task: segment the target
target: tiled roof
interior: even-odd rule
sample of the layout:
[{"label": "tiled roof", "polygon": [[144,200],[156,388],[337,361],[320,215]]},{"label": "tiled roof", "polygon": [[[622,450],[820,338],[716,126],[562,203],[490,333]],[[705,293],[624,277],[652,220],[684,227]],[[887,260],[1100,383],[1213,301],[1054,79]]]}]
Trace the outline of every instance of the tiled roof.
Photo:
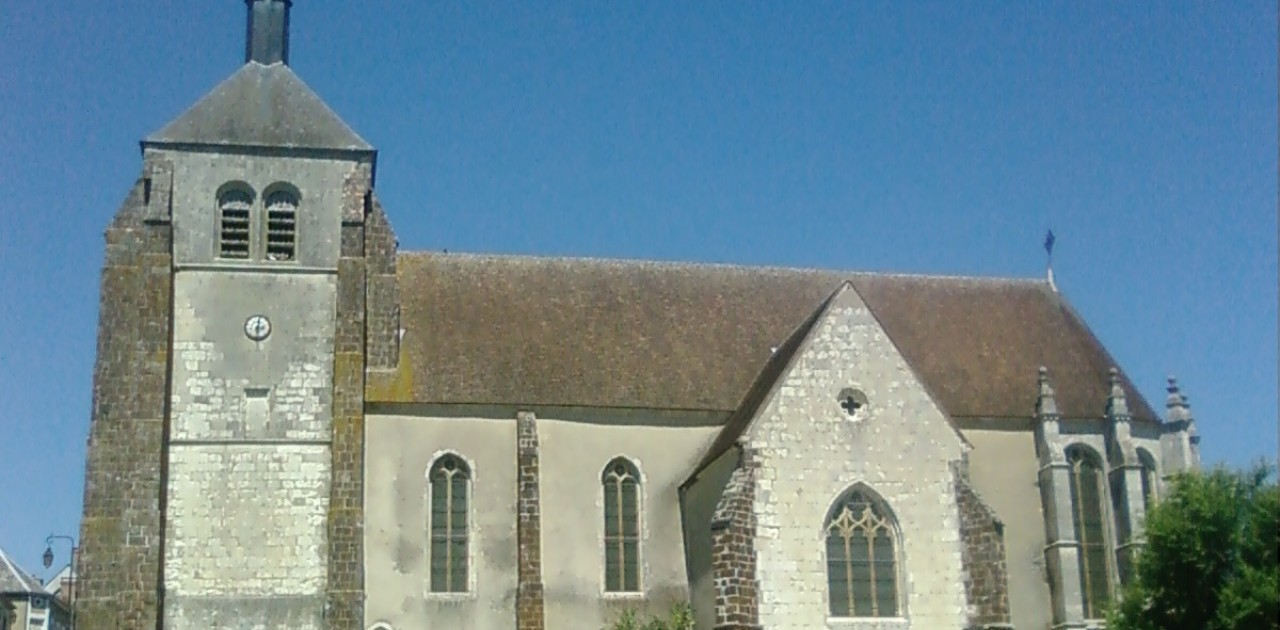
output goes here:
[{"label": "tiled roof", "polygon": [[3,549],[0,549],[0,594],[47,594],[40,580],[22,570]]},{"label": "tiled roof", "polygon": [[[1038,366],[1049,367],[1064,416],[1099,417],[1105,411],[1111,357],[1059,294],[1041,280],[892,275],[811,270],[605,260],[401,252],[398,267],[404,334],[400,372],[371,379],[370,401],[645,408],[728,412],[738,408],[771,356],[843,281],[850,281],[946,412],[955,417],[1027,418],[1034,411]],[[1156,419],[1145,400],[1122,378],[1135,417]]]},{"label": "tiled roof", "polygon": [[372,151],[372,147],[356,133],[332,110],[284,63],[265,65],[250,61],[171,122],[145,139],[146,144],[188,144],[222,146],[254,146],[356,151]]}]

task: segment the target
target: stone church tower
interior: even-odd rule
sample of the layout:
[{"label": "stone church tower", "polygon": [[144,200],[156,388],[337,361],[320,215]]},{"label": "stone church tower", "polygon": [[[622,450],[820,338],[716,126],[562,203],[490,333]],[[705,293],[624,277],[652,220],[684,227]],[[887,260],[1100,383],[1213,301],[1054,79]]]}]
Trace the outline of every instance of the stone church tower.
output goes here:
[{"label": "stone church tower", "polygon": [[700,630],[1099,628],[1143,541],[1143,520],[1168,475],[1199,465],[1197,425],[1179,385],[1171,379],[1162,420],[1052,283],[1040,278],[977,278],[612,260],[401,251],[373,188],[377,154],[288,67],[290,0],[248,0],[245,64],[190,108],[142,141],[142,172],[107,229],[78,573],[77,623],[84,630],[230,630],[600,629],[626,610],[663,615],[672,603],[689,603]]},{"label": "stone church tower", "polygon": [[290,0],[249,0],[245,65],[172,122],[142,141],[143,172],[108,229],[84,510],[79,623],[82,628],[309,628],[361,626],[361,408],[366,330],[365,292],[378,281],[365,276],[388,270],[393,237],[375,214],[371,188],[377,154],[309,89],[288,66]]}]

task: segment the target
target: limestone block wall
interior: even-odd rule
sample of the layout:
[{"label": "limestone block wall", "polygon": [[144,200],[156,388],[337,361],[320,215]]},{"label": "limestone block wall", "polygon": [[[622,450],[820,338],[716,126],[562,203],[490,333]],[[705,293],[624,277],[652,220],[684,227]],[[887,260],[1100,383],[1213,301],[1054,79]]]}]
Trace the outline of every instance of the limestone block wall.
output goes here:
[{"label": "limestone block wall", "polygon": [[299,191],[297,267],[335,268],[340,255],[340,228],[344,183],[354,164],[351,159],[293,156],[283,159],[278,155],[243,152],[168,152],[174,161],[174,259],[177,266],[198,265],[240,266],[242,261],[221,261],[216,258],[218,229],[217,196],[220,188],[230,182],[242,182],[250,187],[259,201],[272,184],[286,183]]},{"label": "limestone block wall", "polygon": [[[964,628],[967,620],[958,514],[951,463],[961,458],[964,444],[853,289],[848,286],[835,297],[770,396],[747,435],[747,447],[756,451],[761,465],[755,500],[760,625],[771,630],[826,628]],[[858,482],[880,495],[897,519],[899,529],[898,578],[901,616],[895,619],[832,619],[828,614],[824,520],[836,499]],[[867,404],[852,417],[839,405],[838,396],[847,387],[865,392]]]},{"label": "limestone block wall", "polygon": [[[331,417],[333,371],[335,275],[327,273],[272,274],[248,271],[178,271],[174,281],[174,359],[171,378],[169,462],[164,579],[166,628],[321,628],[326,574],[326,530],[330,476],[329,432]],[[273,322],[270,335],[260,342],[248,338],[242,328],[247,317],[264,314]]]}]

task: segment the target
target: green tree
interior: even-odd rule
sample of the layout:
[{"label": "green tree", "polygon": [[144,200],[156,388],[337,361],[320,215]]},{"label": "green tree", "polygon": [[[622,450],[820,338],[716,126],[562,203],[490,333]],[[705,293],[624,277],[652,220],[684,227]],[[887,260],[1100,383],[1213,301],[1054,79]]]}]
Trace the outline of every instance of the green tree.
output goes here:
[{"label": "green tree", "polygon": [[668,616],[664,619],[656,616],[651,616],[646,620],[642,621],[638,613],[633,609],[628,608],[622,612],[618,619],[603,630],[693,630],[694,622],[692,608],[686,604],[680,603],[672,606]]},{"label": "green tree", "polygon": [[1211,471],[1183,474],[1173,478],[1171,491],[1149,511],[1145,525],[1145,544],[1136,560],[1135,577],[1123,590],[1121,600],[1109,617],[1108,628],[1115,630],[1280,630],[1277,611],[1280,606],[1280,566],[1277,561],[1277,547],[1280,542],[1280,490],[1270,478],[1271,466],[1263,464],[1238,473],[1219,466]]}]

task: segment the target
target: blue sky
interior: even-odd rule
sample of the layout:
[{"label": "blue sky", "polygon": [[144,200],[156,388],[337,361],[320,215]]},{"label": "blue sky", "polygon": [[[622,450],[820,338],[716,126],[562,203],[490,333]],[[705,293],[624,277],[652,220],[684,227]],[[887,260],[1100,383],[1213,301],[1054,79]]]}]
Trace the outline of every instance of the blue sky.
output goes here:
[{"label": "blue sky", "polygon": [[[929,273],[1032,277],[1044,274],[1043,235],[1053,227],[1057,284],[1152,403],[1162,408],[1165,375],[1178,374],[1200,423],[1205,460],[1240,465],[1277,454],[1277,16],[1274,2],[918,2],[614,2],[466,3],[309,0],[295,3],[291,66],[380,152],[378,188],[404,248],[697,261]],[[47,533],[78,533],[104,228],[140,170],[138,140],[174,117],[241,65],[244,2],[65,1],[4,3],[0,10],[0,185],[6,199],[0,236],[0,402],[0,545],[36,570]]]}]

